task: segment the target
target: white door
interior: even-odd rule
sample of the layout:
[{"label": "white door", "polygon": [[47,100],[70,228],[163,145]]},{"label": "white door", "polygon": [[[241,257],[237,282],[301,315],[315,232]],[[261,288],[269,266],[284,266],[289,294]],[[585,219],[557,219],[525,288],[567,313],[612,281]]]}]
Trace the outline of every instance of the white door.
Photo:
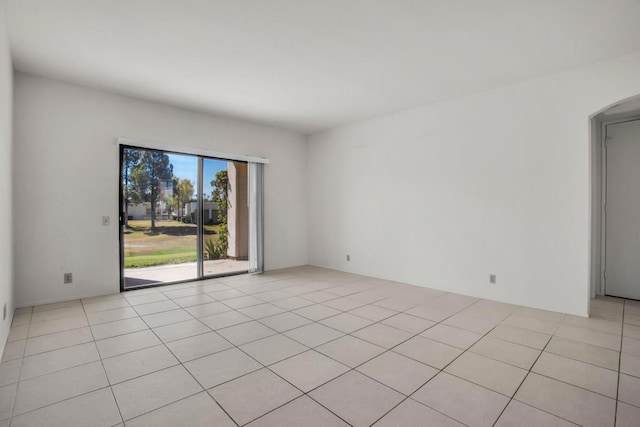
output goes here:
[{"label": "white door", "polygon": [[607,125],[606,130],[606,202],[605,207],[606,223],[605,256],[605,293],[609,295],[640,300],[640,119],[629,122]]}]

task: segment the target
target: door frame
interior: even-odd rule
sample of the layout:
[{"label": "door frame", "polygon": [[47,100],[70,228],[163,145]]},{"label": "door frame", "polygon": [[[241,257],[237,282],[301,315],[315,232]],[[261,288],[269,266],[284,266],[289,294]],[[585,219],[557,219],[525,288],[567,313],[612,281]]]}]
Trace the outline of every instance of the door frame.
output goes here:
[{"label": "door frame", "polygon": [[607,198],[607,149],[606,145],[607,139],[607,126],[640,120],[640,115],[636,114],[625,117],[612,118],[605,120],[599,122],[600,138],[600,154],[601,160],[600,165],[601,169],[600,180],[601,197],[600,202],[600,227],[601,231],[600,236],[600,288],[597,293],[603,295],[607,296],[606,283],[606,228],[607,214],[606,210]]},{"label": "door frame", "polygon": [[117,138],[118,150],[119,174],[118,178],[119,186],[118,192],[119,210],[118,216],[119,220],[119,262],[120,292],[160,286],[184,283],[245,274],[249,273],[249,269],[204,276],[203,256],[203,208],[204,204],[202,198],[198,195],[198,202],[197,249],[197,277],[178,281],[153,283],[131,287],[125,287],[124,264],[124,224],[123,185],[123,149],[131,148],[160,151],[172,154],[192,156],[196,157],[198,166],[197,177],[197,183],[198,193],[200,193],[203,185],[203,164],[205,159],[251,163],[269,164],[269,160],[264,158],[242,155],[227,155],[221,153],[162,144],[125,138]]}]

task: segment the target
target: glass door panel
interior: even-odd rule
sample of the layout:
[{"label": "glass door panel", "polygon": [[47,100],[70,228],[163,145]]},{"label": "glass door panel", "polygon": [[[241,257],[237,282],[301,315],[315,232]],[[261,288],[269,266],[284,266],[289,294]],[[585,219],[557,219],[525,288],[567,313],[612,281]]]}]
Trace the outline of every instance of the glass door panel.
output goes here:
[{"label": "glass door panel", "polygon": [[249,223],[247,169],[247,163],[206,158],[203,161],[203,226],[203,276],[214,276],[249,271],[249,247],[248,243]]},{"label": "glass door panel", "polygon": [[121,147],[121,153],[122,237],[122,262],[124,289],[150,285],[183,281],[198,278],[198,205],[196,197],[197,191],[197,170],[198,158],[194,156],[174,154],[161,151],[128,147]]}]

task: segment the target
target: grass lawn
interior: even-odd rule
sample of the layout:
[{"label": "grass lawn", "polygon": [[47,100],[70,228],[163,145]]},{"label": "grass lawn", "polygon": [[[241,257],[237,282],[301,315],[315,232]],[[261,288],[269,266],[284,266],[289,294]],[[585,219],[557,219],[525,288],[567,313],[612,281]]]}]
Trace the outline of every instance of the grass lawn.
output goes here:
[{"label": "grass lawn", "polygon": [[[125,268],[133,268],[190,262],[195,262],[197,258],[197,229],[195,224],[186,224],[176,221],[156,221],[156,231],[151,231],[151,220],[129,220],[124,232],[125,252]],[[219,225],[204,225],[205,240],[218,240]]]}]

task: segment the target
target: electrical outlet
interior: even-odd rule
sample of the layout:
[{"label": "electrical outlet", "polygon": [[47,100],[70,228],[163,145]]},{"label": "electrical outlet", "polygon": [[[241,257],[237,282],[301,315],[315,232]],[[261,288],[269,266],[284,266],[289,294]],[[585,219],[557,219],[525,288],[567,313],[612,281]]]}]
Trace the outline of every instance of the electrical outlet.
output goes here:
[{"label": "electrical outlet", "polygon": [[346,256],[346,260],[349,261],[350,261],[350,256],[348,253]]},{"label": "electrical outlet", "polygon": [[63,279],[64,277],[64,283],[67,284],[73,283],[72,282],[73,280],[72,273],[64,273]]},{"label": "electrical outlet", "polygon": [[110,224],[110,217],[108,216],[103,216],[102,219],[102,225],[105,226],[109,226]]},{"label": "electrical outlet", "polygon": [[496,284],[496,282],[497,278],[495,274],[490,274],[489,277],[489,283],[492,284]]}]

